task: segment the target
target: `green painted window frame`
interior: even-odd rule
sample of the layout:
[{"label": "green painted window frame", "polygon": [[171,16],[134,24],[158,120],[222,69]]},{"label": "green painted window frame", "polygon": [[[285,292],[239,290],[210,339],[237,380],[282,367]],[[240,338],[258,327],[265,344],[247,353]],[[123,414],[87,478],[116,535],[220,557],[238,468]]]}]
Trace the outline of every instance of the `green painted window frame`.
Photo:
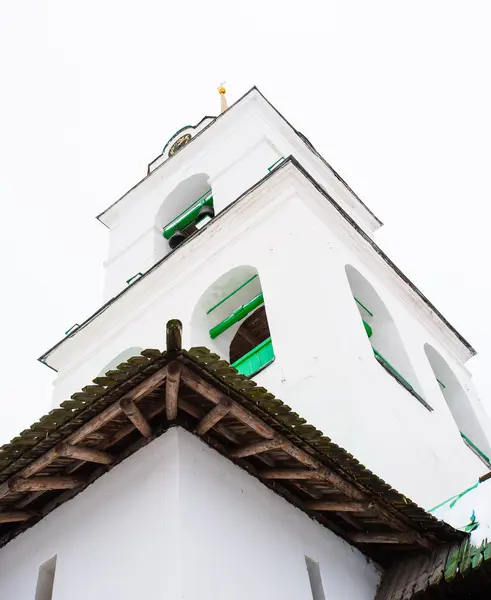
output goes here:
[{"label": "green painted window frame", "polygon": [[213,196],[212,191],[210,188],[181,213],[167,224],[163,229],[162,234],[166,239],[170,239],[175,232],[179,229],[183,229],[192,223],[196,220],[202,207],[206,205],[213,206]]},{"label": "green painted window frame", "polygon": [[250,377],[265,368],[275,360],[275,356],[271,337],[269,337],[254,348],[236,361],[231,366],[237,369],[237,371],[245,376]]}]

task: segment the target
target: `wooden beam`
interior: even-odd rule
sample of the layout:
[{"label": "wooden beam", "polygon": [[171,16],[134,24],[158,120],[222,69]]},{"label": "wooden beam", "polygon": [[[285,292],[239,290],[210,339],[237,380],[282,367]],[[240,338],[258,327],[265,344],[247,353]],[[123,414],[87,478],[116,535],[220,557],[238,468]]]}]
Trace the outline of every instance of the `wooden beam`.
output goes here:
[{"label": "wooden beam", "polygon": [[412,544],[418,541],[420,536],[415,532],[399,532],[379,533],[376,532],[372,533],[355,533],[350,536],[350,540],[354,543],[381,544]]},{"label": "wooden beam", "polygon": [[25,521],[35,516],[35,513],[26,511],[6,511],[4,512],[0,512],[0,523],[4,523],[19,522]]},{"label": "wooden beam", "polygon": [[168,420],[173,421],[177,418],[178,410],[178,397],[181,374],[181,364],[175,361],[173,361],[167,365],[166,392],[166,415]]},{"label": "wooden beam", "polygon": [[[180,398],[178,402],[180,408],[192,416],[199,420],[201,420],[204,416],[200,410],[196,407],[187,401]],[[227,439],[232,442],[236,444],[240,444],[239,438],[229,429],[222,424],[221,423],[217,423],[214,428],[218,432]]]},{"label": "wooden beam", "polygon": [[254,455],[271,450],[276,449],[281,447],[282,443],[282,439],[277,437],[269,440],[262,440],[240,447],[235,449],[230,452],[229,456],[233,458],[241,458],[249,456]]},{"label": "wooden beam", "polygon": [[78,477],[70,476],[40,476],[33,478],[25,478],[17,476],[9,479],[9,488],[12,493],[19,493],[37,491],[42,491],[68,489],[72,489],[84,485],[85,481]]},{"label": "wooden beam", "polygon": [[92,448],[78,446],[74,446],[69,444],[62,444],[59,448],[60,456],[89,462],[108,465],[113,463],[116,459],[112,455],[104,451]]},{"label": "wooden beam", "polygon": [[152,431],[150,425],[141,412],[135,404],[131,399],[125,399],[120,401],[121,410],[125,413],[128,418],[144,437],[149,438],[152,436]]},{"label": "wooden beam", "polygon": [[265,479],[310,479],[315,480],[322,479],[324,475],[323,470],[292,469],[272,469],[259,472],[259,476]]},{"label": "wooden beam", "polygon": [[[74,445],[80,442],[86,437],[99,429],[112,420],[121,413],[120,402],[118,400],[86,423],[75,432],[66,438],[64,442]],[[129,399],[136,402],[150,393],[160,386],[166,376],[167,370],[167,366],[165,366],[151,376],[125,395],[122,400]],[[54,447],[16,474],[20,477],[30,477],[42,470],[57,458],[59,455],[58,447]],[[8,481],[0,485],[0,499],[4,497],[11,491]]]},{"label": "wooden beam", "polygon": [[338,512],[366,512],[369,508],[369,504],[367,503],[347,501],[342,502],[340,501],[315,501],[311,502],[306,502],[305,506],[308,510]]},{"label": "wooden beam", "polygon": [[[229,397],[207,381],[183,365],[182,378],[186,385],[215,404],[230,399]],[[276,431],[233,400],[231,400],[231,414],[240,421],[252,429],[262,437],[270,439],[277,436]]]},{"label": "wooden beam", "polygon": [[198,424],[195,430],[199,435],[202,435],[217,424],[222,418],[230,412],[231,404],[230,398],[225,398],[210,411],[206,414]]}]

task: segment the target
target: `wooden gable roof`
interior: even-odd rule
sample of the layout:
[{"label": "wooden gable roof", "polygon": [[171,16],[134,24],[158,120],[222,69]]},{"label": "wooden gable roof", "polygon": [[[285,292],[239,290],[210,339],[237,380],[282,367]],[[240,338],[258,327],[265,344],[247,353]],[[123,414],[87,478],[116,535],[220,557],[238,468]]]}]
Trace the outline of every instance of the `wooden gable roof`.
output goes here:
[{"label": "wooden gable roof", "polygon": [[446,544],[460,544],[465,535],[429,514],[392,488],[272,394],[235,370],[226,362],[205,348],[181,349],[180,321],[171,321],[167,327],[167,351],[146,350],[95,380],[0,449],[0,546],[4,544],[72,497],[138,449],[173,426],[181,426],[199,436],[208,444],[290,502],[382,565],[389,566],[400,553],[430,552]]}]

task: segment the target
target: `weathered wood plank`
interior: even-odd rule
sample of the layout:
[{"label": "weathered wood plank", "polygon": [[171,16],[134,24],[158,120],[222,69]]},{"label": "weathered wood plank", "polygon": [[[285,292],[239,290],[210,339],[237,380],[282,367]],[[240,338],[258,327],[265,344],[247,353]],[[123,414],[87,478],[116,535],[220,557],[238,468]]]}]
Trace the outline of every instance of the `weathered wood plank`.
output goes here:
[{"label": "weathered wood plank", "polygon": [[69,476],[41,476],[30,478],[25,478],[17,476],[10,479],[9,484],[10,491],[14,493],[30,492],[35,491],[59,490],[64,489],[72,489],[80,486],[84,484],[84,480],[79,477]]},{"label": "weathered wood plank", "polygon": [[36,515],[35,513],[27,511],[6,511],[4,512],[0,512],[0,523],[22,522],[27,520]]},{"label": "weathered wood plank", "polygon": [[61,444],[59,447],[59,455],[63,457],[72,458],[78,460],[83,460],[83,461],[109,465],[113,463],[115,459],[112,455],[104,451],[92,448],[78,446],[74,446],[69,444]]},{"label": "weathered wood plank", "polygon": [[196,427],[195,431],[200,435],[202,435],[212,428],[226,415],[230,412],[231,408],[231,402],[229,398],[225,398],[203,417]]},{"label": "weathered wood plank", "polygon": [[351,535],[350,538],[353,543],[382,544],[412,544],[416,542],[419,536],[416,532],[399,532],[379,533],[376,532],[372,533],[356,533]]},{"label": "weathered wood plank", "polygon": [[135,404],[131,399],[125,399],[120,402],[121,411],[122,410],[128,418],[144,437],[148,438],[152,438],[152,433],[151,426],[138,408]]},{"label": "weathered wood plank", "polygon": [[335,512],[366,512],[369,508],[369,504],[367,503],[348,501],[315,501],[311,502],[306,502],[305,507],[309,510]]},{"label": "weathered wood plank", "polygon": [[310,479],[314,480],[323,479],[325,474],[323,469],[314,470],[302,469],[273,469],[269,470],[260,471],[259,476],[265,479]]},{"label": "weathered wood plank", "polygon": [[430,586],[436,585],[443,579],[445,570],[445,566],[447,562],[448,558],[452,553],[456,551],[458,552],[459,544],[452,544],[439,547],[435,551],[433,566],[430,570],[430,574],[428,584]]},{"label": "weathered wood plank", "polygon": [[181,364],[175,361],[173,361],[167,365],[166,392],[166,416],[168,420],[173,421],[177,418],[178,410],[178,398],[181,375]]},{"label": "weathered wood plank", "polygon": [[235,449],[230,452],[229,456],[233,458],[241,458],[254,455],[276,449],[282,447],[282,439],[278,437],[270,439],[258,441]]}]

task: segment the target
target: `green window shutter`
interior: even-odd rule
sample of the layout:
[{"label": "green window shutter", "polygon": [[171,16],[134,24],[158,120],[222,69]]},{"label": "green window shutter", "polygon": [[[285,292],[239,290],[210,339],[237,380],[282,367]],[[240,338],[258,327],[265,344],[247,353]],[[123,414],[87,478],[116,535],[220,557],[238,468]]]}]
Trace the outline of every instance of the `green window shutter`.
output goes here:
[{"label": "green window shutter", "polygon": [[233,367],[237,369],[238,372],[246,376],[251,376],[259,371],[273,361],[275,357],[271,338],[269,337],[253,349],[232,364]]}]

